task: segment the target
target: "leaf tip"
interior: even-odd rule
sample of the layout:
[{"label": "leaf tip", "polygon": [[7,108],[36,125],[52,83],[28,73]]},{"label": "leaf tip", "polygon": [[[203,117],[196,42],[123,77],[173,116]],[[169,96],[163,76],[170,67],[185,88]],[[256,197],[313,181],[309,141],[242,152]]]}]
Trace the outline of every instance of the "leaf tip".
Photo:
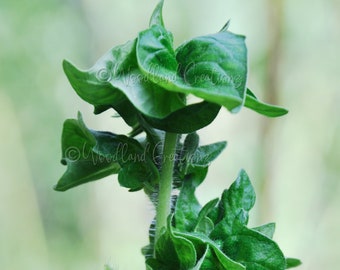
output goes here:
[{"label": "leaf tip", "polygon": [[282,107],[277,106],[273,106],[271,107],[276,109],[272,110],[271,114],[264,114],[268,117],[274,118],[283,116],[287,114],[288,114],[289,111],[286,109]]},{"label": "leaf tip", "polygon": [[302,261],[298,259],[294,258],[286,258],[286,269],[292,268],[302,265]]},{"label": "leaf tip", "polygon": [[149,23],[149,27],[150,27],[154,25],[160,25],[164,27],[164,23],[162,13],[163,6],[164,4],[164,0],[160,0],[156,7],[155,8],[151,16]]},{"label": "leaf tip", "polygon": [[70,62],[64,59],[62,63],[63,69],[66,76],[71,84],[73,88],[77,89],[78,88],[77,86],[80,80],[84,75],[84,72],[81,71],[77,68]]},{"label": "leaf tip", "polygon": [[289,110],[285,109],[286,108],[281,108],[281,115],[278,116],[283,116],[289,113]]},{"label": "leaf tip", "polygon": [[265,103],[266,102],[259,101],[253,92],[249,89],[247,89],[246,95],[245,102],[244,106],[261,114],[265,116],[273,118],[282,116],[288,113],[288,110],[282,107]]},{"label": "leaf tip", "polygon": [[67,75],[67,74],[72,68],[75,69],[74,65],[69,62],[68,60],[64,59],[63,59],[62,63],[63,69],[66,75]]},{"label": "leaf tip", "polygon": [[59,188],[61,187],[57,184],[53,186],[53,190],[61,192],[65,191],[65,189],[61,188]]},{"label": "leaf tip", "polygon": [[77,119],[82,122],[83,120],[83,119],[82,115],[80,111],[78,111],[77,114]]},{"label": "leaf tip", "polygon": [[224,32],[228,31],[230,25],[231,19],[229,19],[219,32]]},{"label": "leaf tip", "polygon": [[241,177],[245,177],[249,179],[247,172],[245,171],[246,170],[242,168],[239,173],[240,178]]},{"label": "leaf tip", "polygon": [[240,112],[241,108],[242,110],[243,105],[241,105],[243,104],[239,105],[231,109],[230,111],[232,114],[236,114],[236,113]]}]

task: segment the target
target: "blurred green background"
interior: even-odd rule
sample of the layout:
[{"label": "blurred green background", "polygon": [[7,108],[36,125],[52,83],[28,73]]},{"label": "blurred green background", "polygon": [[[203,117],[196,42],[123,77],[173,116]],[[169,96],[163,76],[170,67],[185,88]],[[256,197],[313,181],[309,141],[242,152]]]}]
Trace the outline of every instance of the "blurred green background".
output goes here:
[{"label": "blurred green background", "polygon": [[[80,269],[85,270],[102,269],[106,262],[121,270],[144,269],[140,248],[147,243],[147,230],[153,215],[152,206],[142,193],[129,193],[118,185],[115,176],[62,193],[51,190],[65,169],[60,163],[60,136],[64,119],[76,117],[78,109],[82,112],[85,121],[91,128],[123,133],[129,130],[120,119],[112,119],[113,111],[94,117],[91,107],[76,96],[63,73],[61,63],[64,57],[80,67],[88,68],[111,47],[124,43],[148,26],[148,20],[157,1],[117,0],[32,0],[20,1],[0,0],[0,106],[1,110],[0,159],[0,270],[34,269],[69,270]],[[317,1],[269,0],[248,1],[244,0],[167,0],[164,9],[165,25],[174,33],[176,45],[195,36],[216,32],[231,18],[230,31],[246,35],[249,54],[249,86],[261,99],[285,106],[291,111],[287,116],[276,119],[267,119],[245,109],[237,115],[231,115],[224,109],[212,125],[199,133],[203,144],[223,140],[228,140],[228,148],[211,167],[208,179],[197,192],[202,203],[220,195],[223,189],[229,186],[241,168],[246,169],[255,185],[258,200],[251,218],[254,225],[273,221],[277,222],[276,238],[286,255],[301,258],[304,264],[299,269],[332,269],[339,264],[340,236],[339,208],[340,204],[340,91],[339,87],[340,63],[340,2],[336,0]]]}]

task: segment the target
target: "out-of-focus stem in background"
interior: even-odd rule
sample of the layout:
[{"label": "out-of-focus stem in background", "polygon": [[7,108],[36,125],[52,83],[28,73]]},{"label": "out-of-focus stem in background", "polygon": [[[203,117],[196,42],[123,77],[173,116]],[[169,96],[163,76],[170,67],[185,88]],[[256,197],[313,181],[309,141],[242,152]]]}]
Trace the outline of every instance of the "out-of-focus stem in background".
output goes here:
[{"label": "out-of-focus stem in background", "polygon": [[[284,0],[268,0],[267,4],[268,38],[268,51],[266,58],[264,80],[264,100],[271,104],[281,104],[279,100],[280,85],[279,87],[280,64],[282,48],[284,17]],[[274,149],[275,143],[272,136],[273,128],[275,124],[273,119],[263,118],[260,131],[261,145],[259,149],[263,149],[262,158],[262,168],[260,168],[260,175],[258,184],[259,190],[259,220],[264,222],[271,218],[272,208],[271,210],[272,200],[271,195],[273,194],[272,189],[272,185],[275,180],[274,175],[273,163]]]}]

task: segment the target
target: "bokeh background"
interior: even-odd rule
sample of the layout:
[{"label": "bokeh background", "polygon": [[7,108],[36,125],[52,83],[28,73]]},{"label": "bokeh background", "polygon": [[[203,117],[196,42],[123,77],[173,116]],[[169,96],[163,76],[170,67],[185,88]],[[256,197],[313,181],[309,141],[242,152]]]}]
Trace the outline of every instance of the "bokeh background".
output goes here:
[{"label": "bokeh background", "polygon": [[[76,117],[77,111],[81,111],[86,122],[91,128],[123,133],[130,131],[120,119],[112,119],[113,111],[94,117],[91,107],[76,96],[63,73],[61,63],[64,57],[80,67],[88,68],[103,54],[112,47],[126,42],[148,26],[148,19],[157,1],[117,0],[22,0],[18,1],[0,0],[0,269],[7,270],[32,269],[71,270],[85,270],[102,269],[107,262],[120,270],[144,269],[140,248],[147,244],[147,230],[153,215],[153,209],[143,193],[130,193],[118,186],[116,175],[60,194],[51,189],[65,169],[60,163],[60,136],[64,119]],[[228,141],[228,148],[211,167],[207,181],[199,188],[198,195],[202,203],[219,196],[224,188],[229,186],[241,168],[246,169],[254,184],[258,197],[251,219],[254,225],[273,221],[277,222],[276,238],[286,255],[301,258],[304,264],[299,269],[334,269],[339,265],[340,235],[340,186],[340,91],[339,86],[340,64],[340,2],[336,0],[317,1],[295,0],[167,0],[164,7],[165,25],[174,33],[176,45],[192,37],[218,31],[227,20],[231,19],[230,31],[246,35],[249,54],[249,86],[261,99],[285,106],[291,111],[287,116],[276,119],[268,119],[246,109],[234,116],[223,110],[212,125],[200,132],[202,145],[224,139]]]}]

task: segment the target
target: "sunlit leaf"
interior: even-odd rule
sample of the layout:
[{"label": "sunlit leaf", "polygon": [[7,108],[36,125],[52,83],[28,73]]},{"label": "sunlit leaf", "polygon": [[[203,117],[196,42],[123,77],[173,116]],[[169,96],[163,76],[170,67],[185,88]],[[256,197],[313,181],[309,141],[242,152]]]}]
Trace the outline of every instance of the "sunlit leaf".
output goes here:
[{"label": "sunlit leaf", "polygon": [[214,34],[193,39],[182,45],[175,52],[172,46],[172,36],[160,25],[154,25],[139,34],[137,45],[137,57],[139,66],[143,73],[151,80],[169,91],[180,92],[186,94],[192,94],[207,101],[221,105],[234,112],[238,111],[242,105],[245,95],[245,85],[247,73],[247,53],[244,41],[244,37],[233,34],[229,32],[221,32]]},{"label": "sunlit leaf", "polygon": [[64,70],[71,84],[79,96],[91,104],[97,106],[112,106],[114,109],[127,98],[136,109],[145,115],[156,118],[163,118],[175,111],[185,106],[185,102],[179,93],[172,93],[163,89],[158,85],[153,83],[140,72],[136,60],[136,40],[132,40],[123,45],[115,47],[108,52],[101,58],[97,62],[91,69],[85,71],[81,71],[65,60],[64,63]]}]

